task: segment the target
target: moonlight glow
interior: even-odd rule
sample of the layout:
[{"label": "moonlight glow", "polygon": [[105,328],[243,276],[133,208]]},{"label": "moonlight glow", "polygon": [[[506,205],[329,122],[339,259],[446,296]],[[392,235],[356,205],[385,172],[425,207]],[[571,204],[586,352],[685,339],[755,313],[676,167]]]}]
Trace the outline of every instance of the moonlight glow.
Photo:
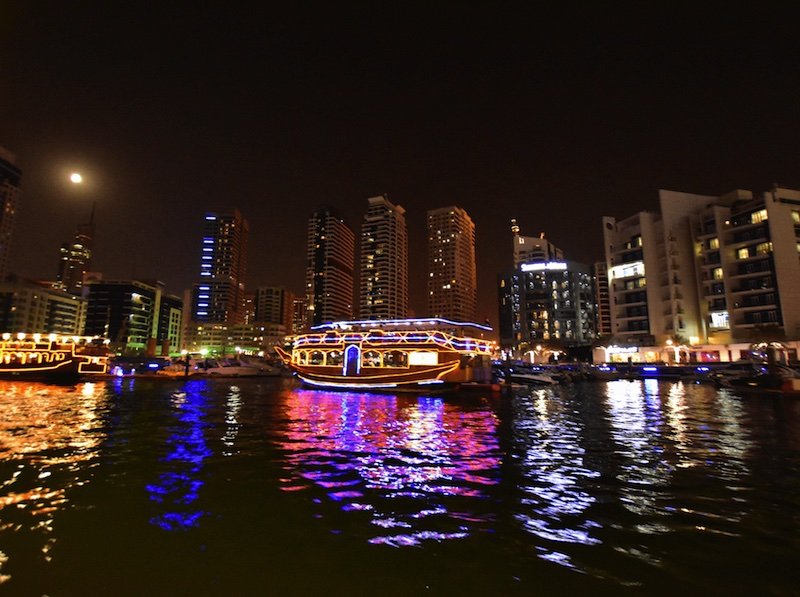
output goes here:
[{"label": "moonlight glow", "polygon": [[75,184],[79,184],[82,183],[83,177],[82,179],[82,175],[76,172],[70,175],[70,181]]}]

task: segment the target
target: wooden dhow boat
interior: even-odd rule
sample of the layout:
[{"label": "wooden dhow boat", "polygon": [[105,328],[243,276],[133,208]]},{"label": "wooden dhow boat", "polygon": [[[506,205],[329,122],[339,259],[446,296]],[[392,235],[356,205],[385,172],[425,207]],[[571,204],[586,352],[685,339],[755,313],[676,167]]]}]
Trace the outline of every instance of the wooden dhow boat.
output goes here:
[{"label": "wooden dhow boat", "polygon": [[491,331],[490,327],[474,323],[458,322],[438,318],[381,320],[340,321],[313,327],[311,333],[295,336],[288,347],[276,347],[276,351],[297,378],[308,386],[331,389],[412,390],[429,391],[434,386],[453,386],[470,383],[489,383],[491,379],[491,356],[495,349],[494,341],[475,337]]},{"label": "wooden dhow boat", "polygon": [[0,339],[0,378],[16,378],[69,379],[106,373],[108,357],[107,347],[102,339],[90,337],[32,334],[20,333],[16,334],[4,333]]}]

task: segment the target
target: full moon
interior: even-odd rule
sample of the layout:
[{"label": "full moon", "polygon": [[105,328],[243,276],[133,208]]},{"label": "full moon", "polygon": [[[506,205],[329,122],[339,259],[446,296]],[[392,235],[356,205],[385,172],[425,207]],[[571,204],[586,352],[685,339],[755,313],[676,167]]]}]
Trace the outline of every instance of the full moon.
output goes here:
[{"label": "full moon", "polygon": [[82,182],[82,178],[81,174],[77,173],[72,173],[70,176],[70,181],[75,184],[79,184]]}]

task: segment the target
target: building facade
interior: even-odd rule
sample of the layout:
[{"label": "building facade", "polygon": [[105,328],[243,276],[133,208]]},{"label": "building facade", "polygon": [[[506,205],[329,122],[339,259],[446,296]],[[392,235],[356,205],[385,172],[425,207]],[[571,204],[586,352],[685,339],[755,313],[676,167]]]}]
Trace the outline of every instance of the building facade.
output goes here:
[{"label": "building facade", "polygon": [[361,239],[359,294],[359,318],[364,319],[401,319],[406,317],[408,312],[408,239],[404,208],[391,203],[386,196],[368,198],[368,207],[362,224]]},{"label": "building facade", "polygon": [[457,206],[450,206],[428,211],[427,216],[428,246],[428,313],[430,317],[449,319],[459,321],[475,321],[477,314],[477,278],[475,248],[476,241],[475,226],[467,212]]},{"label": "building facade", "polygon": [[283,326],[286,330],[290,330],[292,326],[294,303],[294,295],[284,287],[266,286],[256,288],[254,301],[255,305],[255,322],[273,324]]},{"label": "building facade", "polygon": [[88,301],[86,316],[85,335],[100,336],[109,340],[111,349],[127,354],[167,355],[180,353],[182,339],[181,330],[183,305],[180,298],[165,293],[163,284],[159,282],[133,281],[100,281],[87,283]]},{"label": "building facade", "polygon": [[201,323],[242,323],[245,318],[245,288],[244,283],[246,271],[249,227],[247,222],[236,208],[232,210],[205,213],[202,243],[199,282],[194,285],[192,294],[191,321]]},{"label": "building facade", "polygon": [[534,261],[522,263],[499,278],[499,301],[500,341],[501,347],[520,357],[526,352],[546,348],[567,348],[590,345],[597,336],[596,327],[595,299],[591,271],[587,265],[570,261]]},{"label": "building facade", "polygon": [[306,305],[308,312],[307,319],[311,326],[338,320],[351,319],[353,314],[355,244],[354,234],[334,209],[329,207],[325,207],[316,211],[309,220],[307,232]]},{"label": "building facade", "polygon": [[15,155],[0,146],[0,281],[4,281],[8,273],[9,257],[17,211],[21,192],[22,171],[17,167]]},{"label": "building facade", "polygon": [[608,268],[606,263],[603,261],[594,263],[594,289],[596,305],[596,315],[597,333],[598,337],[609,336],[612,334],[609,291]]},{"label": "building facade", "polygon": [[696,195],[663,190],[659,192],[660,211],[639,213],[619,221],[609,217],[603,218],[613,337],[616,341],[642,346],[655,346],[667,343],[692,344],[719,344],[777,338],[794,339],[800,335],[800,191],[775,186],[758,198],[751,191],[737,190],[721,196]]},{"label": "building facade", "polygon": [[68,336],[83,335],[86,312],[86,300],[78,296],[51,287],[46,284],[22,280],[8,280],[0,283],[0,332],[21,333],[59,334]]}]

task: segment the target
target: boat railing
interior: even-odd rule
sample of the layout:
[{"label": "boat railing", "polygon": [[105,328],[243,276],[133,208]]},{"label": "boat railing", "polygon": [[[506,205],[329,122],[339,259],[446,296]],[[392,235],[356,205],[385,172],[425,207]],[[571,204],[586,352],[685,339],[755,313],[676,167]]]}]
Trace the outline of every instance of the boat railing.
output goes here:
[{"label": "boat railing", "polygon": [[388,344],[395,345],[414,344],[433,344],[459,352],[468,353],[476,352],[490,355],[493,349],[493,342],[463,337],[456,337],[441,331],[416,331],[397,331],[376,333],[372,331],[341,334],[309,334],[301,336],[295,339],[294,348],[334,346],[356,343],[364,343],[373,345]]}]

